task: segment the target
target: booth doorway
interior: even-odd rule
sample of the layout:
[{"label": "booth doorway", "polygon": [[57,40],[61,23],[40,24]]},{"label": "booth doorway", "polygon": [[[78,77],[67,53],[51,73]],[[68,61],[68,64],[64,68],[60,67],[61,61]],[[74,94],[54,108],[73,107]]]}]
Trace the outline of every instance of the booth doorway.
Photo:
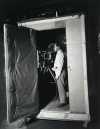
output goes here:
[{"label": "booth doorway", "polygon": [[[69,105],[68,88],[68,76],[66,76],[65,84],[66,98],[66,105],[62,106],[59,106],[60,104],[59,98],[58,91],[57,83],[53,72],[52,69],[54,63],[55,57],[56,55],[52,49],[52,47],[55,42],[59,42],[61,44],[65,58],[66,65],[67,63],[67,58],[66,39],[66,35],[65,28],[58,28],[60,29],[56,29],[48,30],[39,31],[36,33],[37,45],[36,43],[38,54],[39,60],[38,65],[39,63],[38,70],[38,74],[39,78],[38,82],[39,86],[40,104],[40,108],[41,110],[46,112],[47,111],[60,112],[64,112],[69,111]],[[66,67],[66,73],[68,74],[67,68],[67,64]]]}]

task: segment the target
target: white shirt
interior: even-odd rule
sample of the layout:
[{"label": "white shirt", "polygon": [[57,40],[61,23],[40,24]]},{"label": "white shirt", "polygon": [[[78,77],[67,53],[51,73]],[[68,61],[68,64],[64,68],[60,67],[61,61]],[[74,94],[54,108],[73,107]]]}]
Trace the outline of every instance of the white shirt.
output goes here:
[{"label": "white shirt", "polygon": [[55,73],[56,76],[55,76],[57,80],[60,75],[62,70],[62,69],[64,61],[64,55],[62,50],[58,50],[56,56],[54,63],[54,65],[52,69]]}]

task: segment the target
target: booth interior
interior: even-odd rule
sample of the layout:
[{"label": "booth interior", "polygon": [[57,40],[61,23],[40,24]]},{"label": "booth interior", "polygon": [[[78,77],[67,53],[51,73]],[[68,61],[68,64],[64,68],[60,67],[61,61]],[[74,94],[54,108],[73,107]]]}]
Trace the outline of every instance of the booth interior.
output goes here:
[{"label": "booth interior", "polygon": [[[66,106],[59,107],[60,102],[59,101],[59,97],[57,83],[55,78],[55,74],[52,70],[53,64],[54,66],[54,62],[56,55],[57,54],[53,51],[53,47],[56,42],[59,42],[62,47],[62,49],[64,53],[66,60],[65,60],[67,65],[67,59],[66,44],[66,35],[65,28],[56,28],[58,29],[54,29],[38,31],[36,33],[36,44],[37,50],[38,56],[37,54],[38,64],[38,81],[39,95],[39,99],[40,109],[54,111],[65,111],[69,110],[69,104],[64,105]],[[68,92],[68,79],[66,75],[65,89],[67,95]],[[67,96],[66,100],[68,101],[69,98]],[[66,74],[67,72],[67,66],[66,67]]]}]

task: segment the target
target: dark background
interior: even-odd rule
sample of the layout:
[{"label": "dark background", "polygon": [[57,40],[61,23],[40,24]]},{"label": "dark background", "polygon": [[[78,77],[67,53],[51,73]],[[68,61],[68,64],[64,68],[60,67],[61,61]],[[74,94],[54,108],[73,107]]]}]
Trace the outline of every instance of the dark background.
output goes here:
[{"label": "dark background", "polygon": [[[90,111],[92,118],[88,128],[99,129],[100,127],[99,123],[100,123],[100,72],[100,56],[98,53],[98,43],[97,45],[98,40],[97,36],[100,31],[100,2],[96,0],[0,0],[0,125],[5,118],[6,120],[6,91],[5,81],[4,60],[4,52],[3,31],[3,24],[6,23],[10,23],[14,24],[18,21],[20,21],[29,18],[35,18],[54,17],[56,11],[58,12],[58,16],[61,16],[79,14],[84,13],[86,17],[85,18],[86,24],[85,28],[86,32],[86,41],[87,59],[88,77],[89,95]],[[68,127],[70,129],[74,128],[81,129],[80,123],[66,122],[68,123],[63,122],[53,121],[41,120],[39,120],[29,126],[30,129],[33,128],[40,129],[54,129],[58,128],[59,129]]]}]

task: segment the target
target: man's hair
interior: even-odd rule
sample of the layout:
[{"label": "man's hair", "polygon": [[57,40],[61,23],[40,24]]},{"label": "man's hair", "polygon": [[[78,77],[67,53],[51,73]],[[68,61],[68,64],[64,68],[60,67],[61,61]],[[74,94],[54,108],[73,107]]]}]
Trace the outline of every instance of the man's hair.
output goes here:
[{"label": "man's hair", "polygon": [[49,51],[53,52],[54,51],[54,47],[55,43],[51,43],[50,45],[49,43],[48,50]]},{"label": "man's hair", "polygon": [[54,43],[57,45],[55,46],[57,46],[61,49],[63,50],[63,44],[59,42]]}]

